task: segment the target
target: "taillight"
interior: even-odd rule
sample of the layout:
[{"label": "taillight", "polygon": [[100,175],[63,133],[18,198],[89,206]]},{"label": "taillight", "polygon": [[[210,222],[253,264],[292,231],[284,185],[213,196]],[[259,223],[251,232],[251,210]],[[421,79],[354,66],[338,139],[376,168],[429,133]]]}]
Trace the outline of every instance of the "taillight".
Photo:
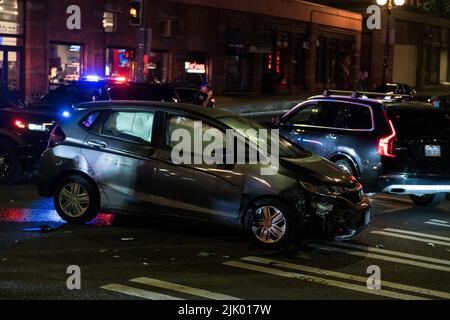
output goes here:
[{"label": "taillight", "polygon": [[380,139],[378,147],[378,153],[382,156],[393,158],[397,157],[394,153],[394,143],[397,139],[397,135],[393,124],[391,120],[388,120],[390,128],[391,131],[389,135],[385,137]]},{"label": "taillight", "polygon": [[54,147],[66,139],[66,137],[61,127],[60,126],[56,126],[51,133],[49,140],[48,147],[49,149]]},{"label": "taillight", "polygon": [[17,128],[21,129],[25,129],[27,126],[25,122],[21,120],[17,119],[15,120],[14,121],[14,126]]}]

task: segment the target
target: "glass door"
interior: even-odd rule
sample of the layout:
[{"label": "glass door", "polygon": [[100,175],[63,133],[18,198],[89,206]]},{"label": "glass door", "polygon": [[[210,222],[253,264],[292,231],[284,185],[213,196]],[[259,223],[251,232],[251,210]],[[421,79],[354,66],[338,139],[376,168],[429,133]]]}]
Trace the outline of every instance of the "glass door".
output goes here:
[{"label": "glass door", "polygon": [[19,51],[15,48],[10,48],[0,47],[0,91],[1,95],[5,96],[11,99],[16,100],[20,98],[21,96],[22,81],[21,76],[21,56]]}]

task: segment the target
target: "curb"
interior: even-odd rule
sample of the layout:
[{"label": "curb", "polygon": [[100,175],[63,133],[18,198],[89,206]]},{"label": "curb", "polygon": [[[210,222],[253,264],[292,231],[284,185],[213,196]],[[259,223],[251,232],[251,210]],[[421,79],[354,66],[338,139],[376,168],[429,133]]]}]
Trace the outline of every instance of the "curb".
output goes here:
[{"label": "curb", "polygon": [[266,113],[270,114],[270,112],[279,112],[289,110],[297,105],[303,101],[301,100],[294,101],[289,101],[269,103],[253,104],[252,103],[246,104],[241,104],[237,106],[223,106],[217,108],[219,109],[233,113],[242,114],[252,114]]}]

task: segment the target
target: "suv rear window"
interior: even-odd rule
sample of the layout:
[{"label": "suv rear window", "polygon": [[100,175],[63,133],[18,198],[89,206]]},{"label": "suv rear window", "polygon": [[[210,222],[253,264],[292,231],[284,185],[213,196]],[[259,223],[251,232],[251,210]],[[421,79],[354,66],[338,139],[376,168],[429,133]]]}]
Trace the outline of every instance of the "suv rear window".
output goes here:
[{"label": "suv rear window", "polygon": [[373,126],[372,121],[372,116],[369,107],[358,105],[352,105],[347,107],[347,111],[345,115],[346,119],[346,128],[356,130],[371,130]]},{"label": "suv rear window", "polygon": [[399,137],[404,138],[444,137],[448,138],[450,133],[450,121],[444,112],[430,108],[429,110],[425,109],[402,109],[388,110],[387,115],[392,121]]}]

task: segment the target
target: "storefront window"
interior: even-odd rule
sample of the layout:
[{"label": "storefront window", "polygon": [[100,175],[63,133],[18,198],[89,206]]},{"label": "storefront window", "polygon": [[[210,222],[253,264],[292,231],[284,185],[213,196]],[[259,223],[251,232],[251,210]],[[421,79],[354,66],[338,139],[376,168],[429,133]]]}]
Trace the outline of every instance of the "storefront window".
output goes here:
[{"label": "storefront window", "polygon": [[109,33],[113,33],[117,31],[116,28],[116,13],[112,12],[105,11],[104,13],[103,20],[103,25],[105,32]]},{"label": "storefront window", "polygon": [[163,83],[168,82],[169,66],[169,55],[167,52],[157,51],[153,51],[148,58],[147,69],[147,76],[148,82],[157,83]]},{"label": "storefront window", "polygon": [[189,84],[193,84],[198,85],[209,82],[209,70],[207,60],[207,55],[204,53],[191,53],[193,52],[187,54],[185,61],[184,69],[186,81]]},{"label": "storefront window", "polygon": [[78,44],[50,44],[49,49],[49,77],[50,85],[57,85],[66,81],[79,80],[81,72],[82,65],[81,61],[82,53],[82,46]]},{"label": "storefront window", "polygon": [[106,61],[105,76],[121,76],[126,77],[129,79],[133,79],[134,71],[136,68],[136,49],[118,48],[108,48],[106,51]]},{"label": "storefront window", "polygon": [[0,3],[0,34],[14,35],[18,35],[23,33],[23,1],[11,0],[2,0]]}]

